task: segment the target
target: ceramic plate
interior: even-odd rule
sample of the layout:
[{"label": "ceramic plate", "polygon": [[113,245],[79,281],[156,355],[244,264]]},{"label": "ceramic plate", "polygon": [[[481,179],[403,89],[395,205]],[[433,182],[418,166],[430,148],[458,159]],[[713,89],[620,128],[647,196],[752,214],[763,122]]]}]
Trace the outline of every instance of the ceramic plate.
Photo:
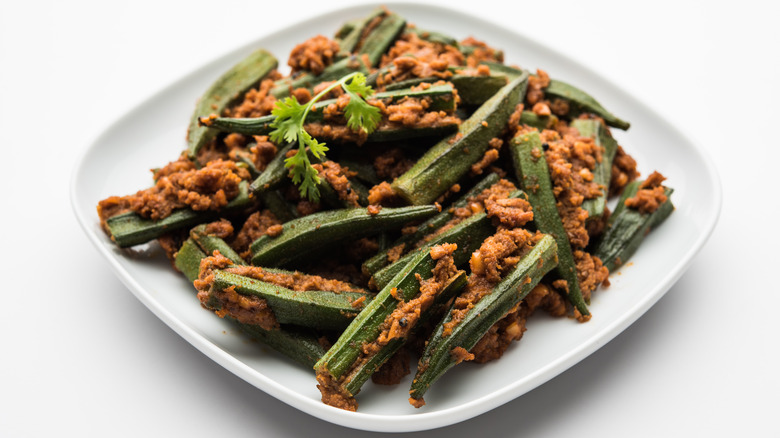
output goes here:
[{"label": "ceramic plate", "polygon": [[677,209],[665,223],[649,235],[629,265],[611,276],[612,286],[595,292],[591,305],[593,320],[583,325],[569,319],[553,319],[538,315],[531,320],[522,342],[514,344],[500,360],[485,365],[465,364],[454,368],[433,386],[425,397],[427,406],[416,410],[407,402],[410,377],[400,385],[388,388],[367,384],[359,395],[360,411],[353,413],[322,405],[312,372],[243,338],[231,325],[201,308],[191,284],[173,270],[156,245],[141,246],[130,251],[117,249],[99,228],[94,206],[106,196],[129,194],[152,183],[148,170],[174,159],[185,148],[184,133],[196,100],[217,76],[257,47],[264,47],[284,62],[294,45],[315,34],[332,35],[345,20],[366,15],[375,4],[339,10],[302,22],[236,49],[163,89],[108,127],[83,154],[72,179],[72,204],[83,229],[129,290],[164,322],[203,353],[249,383],[297,409],[327,421],[349,427],[377,431],[407,431],[428,429],[456,423],[486,412],[537,387],[597,350],[647,311],[683,273],[710,234],[720,213],[720,182],[708,157],[676,128],[640,102],[594,72],[516,32],[462,13],[434,6],[396,4],[391,8],[422,28],[441,31],[461,39],[472,35],[505,52],[505,62],[535,69],[540,66],[554,76],[587,90],[615,113],[633,123],[629,132],[615,131],[620,143],[636,158],[644,175],[656,169],[668,176],[668,184],[675,188],[673,199]]}]

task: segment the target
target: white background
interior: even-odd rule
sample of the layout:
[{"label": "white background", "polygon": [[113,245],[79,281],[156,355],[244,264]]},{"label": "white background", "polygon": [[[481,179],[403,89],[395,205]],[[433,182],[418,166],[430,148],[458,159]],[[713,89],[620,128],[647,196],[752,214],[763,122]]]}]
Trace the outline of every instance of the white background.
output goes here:
[{"label": "white background", "polygon": [[[0,317],[0,437],[76,436],[378,436],[325,423],[282,404],[217,366],[160,322],[117,280],[78,226],[69,204],[68,186],[76,157],[107,125],[149,95],[224,52],[294,22],[356,1],[290,1],[268,4],[258,1],[10,2],[0,1],[0,146],[2,152],[0,228],[2,246],[2,310]],[[615,1],[512,2],[513,6],[483,0],[446,2],[448,6],[509,26],[591,67],[659,111],[707,149],[720,171],[724,194],[723,214],[712,236],[680,281],[642,318],[599,351],[541,387],[493,411],[454,426],[410,435],[432,437],[478,434],[484,436],[776,436],[780,361],[778,310],[778,236],[775,225],[778,148],[777,134],[780,71],[778,9],[769,2],[656,1],[645,5]]]}]

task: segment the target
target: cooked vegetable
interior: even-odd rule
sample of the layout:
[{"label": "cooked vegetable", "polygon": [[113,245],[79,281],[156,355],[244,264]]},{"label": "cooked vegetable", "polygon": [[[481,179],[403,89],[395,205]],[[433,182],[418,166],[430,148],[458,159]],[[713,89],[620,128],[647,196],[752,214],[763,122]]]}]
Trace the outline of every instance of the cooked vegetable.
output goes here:
[{"label": "cooked vegetable", "polygon": [[472,165],[481,158],[488,148],[490,139],[499,135],[516,105],[521,101],[525,90],[527,77],[523,76],[511,81],[473,113],[471,117],[462,123],[456,135],[443,139],[429,149],[414,165],[411,169],[396,179],[392,184],[393,189],[410,204],[419,205],[433,202],[468,172]]},{"label": "cooked vegetable", "polygon": [[607,197],[611,175],[613,159],[617,150],[617,143],[609,133],[605,126],[599,121],[594,119],[578,119],[571,122],[571,127],[576,128],[582,137],[591,137],[597,145],[603,148],[601,161],[596,163],[596,167],[593,171],[593,181],[602,186],[603,194],[597,198],[587,199],[583,202],[582,207],[589,215],[589,220],[600,217],[603,214],[606,207]]},{"label": "cooked vegetable", "polygon": [[577,271],[568,237],[556,206],[557,202],[554,195],[541,139],[538,132],[532,131],[513,138],[509,145],[518,180],[526,193],[534,211],[534,223],[539,231],[553,236],[556,241],[559,261],[555,271],[567,282],[568,291],[566,295],[569,300],[584,317],[590,314],[581,292]]},{"label": "cooked vegetable", "polygon": [[607,110],[594,98],[585,92],[569,84],[559,80],[551,79],[548,87],[544,90],[546,95],[567,100],[571,105],[576,113],[592,113],[604,119],[607,125],[626,130],[630,127],[630,123],[619,118]]},{"label": "cooked vegetable", "polygon": [[199,125],[198,118],[204,114],[216,113],[220,114],[242,97],[245,92],[260,82],[269,72],[277,67],[277,59],[265,50],[260,49],[254,52],[230,69],[214,82],[199,100],[191,119],[187,135],[188,147],[188,156],[193,160],[201,147],[210,141],[216,136],[217,133]]},{"label": "cooked vegetable", "polygon": [[423,396],[430,386],[449,369],[459,363],[458,357],[452,352],[456,349],[461,348],[467,351],[472,349],[493,324],[503,317],[527,295],[546,273],[556,266],[557,260],[555,240],[550,236],[544,236],[529,253],[525,255],[509,273],[505,275],[492,291],[474,304],[454,327],[445,328],[452,319],[453,312],[449,312],[437,326],[427,344],[418,365],[418,370],[410,389],[410,402],[419,406]]},{"label": "cooked vegetable", "polygon": [[[444,301],[464,284],[465,272],[453,270],[450,266],[452,262],[449,256],[434,256],[435,251],[420,252],[379,292],[373,301],[353,321],[327,353],[314,365],[320,390],[326,403],[348,408],[344,404],[354,404],[352,398],[371,374],[402,345],[403,340],[418,322],[423,312],[430,309],[437,295],[446,294],[440,300]],[[424,282],[433,276],[437,277],[433,283]]]},{"label": "cooked vegetable", "polygon": [[353,239],[378,233],[384,230],[396,229],[411,221],[428,218],[438,211],[434,205],[412,207],[384,208],[373,215],[369,209],[358,208],[342,210],[333,210],[302,217],[284,224],[281,234],[275,237],[264,235],[252,244],[252,264],[260,266],[280,266],[305,257],[314,251],[349,238]]},{"label": "cooked vegetable", "polygon": [[[167,217],[157,220],[146,219],[135,213],[131,212],[116,215],[107,219],[106,223],[112,240],[120,247],[128,247],[148,242],[172,231],[210,221],[216,217],[218,213],[213,211],[197,211],[187,208],[182,208],[175,211]],[[239,195],[228,203],[219,213],[224,214],[240,210],[248,206],[251,202],[248,192],[248,183],[241,182]]]},{"label": "cooked vegetable", "polygon": [[625,188],[615,212],[611,215],[605,233],[594,250],[594,254],[601,259],[605,266],[611,271],[626,263],[652,228],[656,227],[672,213],[674,207],[670,199],[673,189],[664,186],[664,194],[667,199],[659,205],[655,212],[645,213],[633,208],[626,208],[625,200],[635,196],[642,182],[634,181]]}]

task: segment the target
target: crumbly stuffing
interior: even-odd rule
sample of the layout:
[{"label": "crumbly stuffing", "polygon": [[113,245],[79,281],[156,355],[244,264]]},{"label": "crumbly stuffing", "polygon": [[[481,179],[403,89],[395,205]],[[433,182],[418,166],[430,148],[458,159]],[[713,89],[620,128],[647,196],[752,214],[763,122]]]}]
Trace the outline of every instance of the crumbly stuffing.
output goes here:
[{"label": "crumbly stuffing", "polygon": [[204,168],[193,170],[185,170],[160,177],[152,188],[139,191],[135,194],[122,197],[111,197],[98,203],[98,212],[101,218],[101,223],[113,215],[123,211],[133,211],[146,218],[156,220],[169,216],[175,209],[188,207],[196,211],[218,211],[239,194],[239,182],[250,177],[248,170],[237,167],[235,162],[219,160],[208,163]]},{"label": "crumbly stuffing", "polygon": [[407,171],[413,166],[414,160],[407,158],[404,152],[401,148],[392,148],[376,156],[373,162],[373,166],[378,177],[385,180],[393,180]]},{"label": "crumbly stuffing", "polygon": [[216,236],[224,240],[230,238],[233,234],[234,228],[230,221],[223,219],[216,221],[206,224],[204,231],[206,235]]},{"label": "crumbly stuffing", "polygon": [[628,183],[633,181],[639,177],[639,173],[637,170],[637,162],[628,154],[624,150],[621,146],[618,146],[612,165],[609,193],[610,196],[614,196],[620,194]]},{"label": "crumbly stuffing", "polygon": [[338,196],[339,199],[346,202],[350,207],[360,207],[358,200],[358,194],[352,189],[351,184],[348,178],[357,174],[348,170],[348,168],[344,168],[334,161],[329,160],[319,164],[315,164],[311,166],[317,171],[320,178],[328,182]]},{"label": "crumbly stuffing", "polygon": [[369,190],[368,201],[370,205],[381,206],[387,206],[397,204],[399,201],[399,197],[388,182],[384,181],[379,184],[374,186]]},{"label": "crumbly stuffing", "polygon": [[557,317],[565,316],[567,312],[565,299],[559,294],[546,285],[540,283],[532,289],[523,301],[498,322],[492,326],[471,350],[474,355],[474,362],[483,363],[500,358],[512,342],[520,340],[526,330],[527,319],[538,309],[542,309],[551,315]]},{"label": "crumbly stuffing", "polygon": [[657,208],[667,200],[662,182],[666,179],[663,175],[656,171],[650,175],[641,183],[637,192],[633,197],[629,198],[624,201],[626,207],[635,209],[644,214],[649,214],[657,210]]},{"label": "crumbly stuffing", "polygon": [[316,372],[317,387],[321,394],[321,399],[324,404],[345,410],[354,412],[358,409],[358,404],[354,397],[350,394],[327,372]]},{"label": "crumbly stuffing", "polygon": [[466,361],[470,361],[474,359],[475,355],[466,350],[465,348],[459,346],[454,348],[449,352],[454,359],[456,364]]},{"label": "crumbly stuffing", "polygon": [[503,144],[503,140],[499,138],[493,138],[488,142],[489,147],[481,159],[470,167],[470,173],[472,176],[481,175],[484,171],[488,167],[499,158],[499,151]]},{"label": "crumbly stuffing", "polygon": [[333,63],[335,57],[339,50],[339,43],[322,35],[317,35],[295,46],[292,51],[288,60],[288,65],[292,68],[292,72],[307,71],[312,73],[318,75],[328,66]]},{"label": "crumbly stuffing", "polygon": [[532,108],[537,103],[541,102],[545,96],[544,89],[548,87],[550,83],[549,75],[543,70],[537,69],[536,75],[529,75],[528,83],[525,100]]},{"label": "crumbly stuffing", "polygon": [[492,61],[502,63],[503,61],[503,52],[495,49],[487,45],[487,44],[472,37],[468,37],[460,42],[460,45],[474,48],[471,54],[466,58],[466,65],[472,68],[477,67],[480,62],[485,61]]},{"label": "crumbly stuffing", "polygon": [[196,169],[196,166],[194,162],[187,158],[186,154],[182,154],[178,160],[170,162],[161,168],[152,170],[154,180],[156,180],[177,173]]},{"label": "crumbly stuffing", "polygon": [[274,214],[268,210],[262,210],[253,213],[246,219],[236,237],[231,243],[231,247],[242,257],[246,259],[251,257],[250,245],[257,239],[267,233],[270,227],[281,224]]},{"label": "crumbly stuffing", "polygon": [[[377,131],[383,131],[404,128],[432,128],[457,124],[462,121],[457,117],[444,111],[430,111],[431,99],[427,97],[421,98],[405,97],[398,101],[390,103],[383,100],[367,99],[368,103],[380,109],[383,118],[376,128]],[[352,142],[361,145],[368,139],[368,134],[363,130],[354,130],[347,127],[344,115],[344,111],[350,99],[350,95],[344,94],[339,97],[332,103],[322,109],[323,117],[329,123],[325,124],[319,122],[306,124],[305,129],[314,137],[343,142]]]},{"label": "crumbly stuffing", "polygon": [[282,77],[278,72],[273,71],[255,88],[253,88],[246,92],[242,101],[237,105],[224,111],[224,116],[228,117],[243,118],[251,118],[260,117],[271,113],[277,98],[270,94],[270,90],[274,87],[274,82]]},{"label": "crumbly stuffing", "polygon": [[485,296],[491,293],[496,285],[507,270],[512,268],[523,254],[527,253],[540,238],[540,234],[535,234],[521,228],[509,229],[500,226],[497,233],[485,240],[477,251],[473,252],[470,262],[471,273],[464,291],[455,299],[451,312],[451,318],[444,326],[443,335],[448,336],[452,331],[463,319],[471,308]]},{"label": "crumbly stuffing", "polygon": [[404,33],[395,43],[382,58],[380,62],[380,68],[392,64],[393,66],[387,73],[379,76],[376,83],[381,87],[387,84],[413,78],[425,78],[434,77],[446,79],[452,76],[452,72],[448,70],[448,66],[458,66],[464,64],[464,57],[458,49],[452,46],[424,40],[414,33]]},{"label": "crumbly stuffing", "polygon": [[603,283],[608,284],[609,271],[598,257],[594,256],[587,252],[580,250],[574,250],[573,256],[577,272],[579,284],[583,298],[589,300],[592,292]]},{"label": "crumbly stuffing", "polygon": [[592,139],[567,135],[561,137],[557,132],[544,130],[543,135],[549,147],[545,154],[553,186],[553,192],[557,201],[557,208],[568,236],[571,245],[575,248],[585,248],[590,238],[584,225],[589,215],[581,206],[584,200],[597,197],[603,193],[600,186],[594,182],[592,172],[597,163],[601,161],[602,147],[596,145]]}]

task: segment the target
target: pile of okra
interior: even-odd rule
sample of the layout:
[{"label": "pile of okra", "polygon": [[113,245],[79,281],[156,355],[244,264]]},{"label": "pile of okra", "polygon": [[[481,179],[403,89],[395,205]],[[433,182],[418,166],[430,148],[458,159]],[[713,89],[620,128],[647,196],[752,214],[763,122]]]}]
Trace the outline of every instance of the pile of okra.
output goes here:
[{"label": "pile of okra", "polygon": [[[420,358],[410,391],[412,405],[420,406],[426,390],[449,369],[463,360],[484,335],[518,307],[536,286],[547,285],[564,299],[569,316],[584,321],[591,316],[587,297],[581,293],[573,248],[561,217],[560,190],[554,186],[546,156],[545,131],[576,130],[581,140],[596,143],[601,155],[587,174],[602,190],[581,202],[589,227],[589,244],[583,249],[612,271],[629,260],[647,234],[672,212],[671,188],[663,187],[667,199],[651,212],[624,204],[644,187],[639,179],[628,181],[615,194],[608,191],[616,176],[614,159],[620,148],[610,129],[628,129],[629,124],[606,110],[594,97],[570,84],[553,78],[534,90],[546,105],[528,102],[532,86],[542,73],[504,64],[501,52],[470,39],[460,42],[445,34],[419,29],[385,8],[346,22],[329,40],[339,46],[323,69],[280,76],[277,58],[261,48],[223,74],[199,100],[188,130],[188,146],[180,159],[191,160],[196,170],[204,167],[202,148],[225,149],[228,135],[242,135],[247,141],[228,155],[249,177],[241,181],[238,193],[217,210],[174,209],[167,217],[152,219],[133,209],[107,218],[104,229],[116,245],[125,248],[160,240],[176,244],[170,256],[175,268],[191,282],[209,280],[199,295],[203,307],[239,325],[246,334],[315,372],[325,403],[355,410],[354,398],[363,384],[400,350],[414,351]],[[285,163],[299,143],[278,142],[274,157],[260,166],[250,152],[256,138],[267,142],[275,117],[271,112],[250,118],[223,118],[266,78],[277,76],[266,98],[280,100],[301,89],[311,90],[355,72],[361,72],[375,92],[372,98],[390,105],[414,97],[425,100],[428,110],[442,112],[458,121],[430,127],[407,126],[376,130],[360,141],[325,139],[329,148],[326,157],[309,156],[313,163],[336,162],[348,180],[348,188],[333,188],[325,177],[318,180],[319,199],[305,207]],[[522,227],[536,236],[533,247],[511,261],[488,293],[469,305],[453,328],[453,307],[474,274],[470,258],[500,225],[476,199],[491,186],[508,182],[516,188],[508,197],[524,199],[531,205],[534,218]],[[460,63],[406,74],[401,81],[387,80],[402,63],[387,62],[387,53],[407,41],[443,53],[445,49],[460,53]],[[259,212],[276,219],[277,226],[257,238],[241,256],[234,246],[234,237],[210,231],[213,221],[227,221],[239,231],[249,216]],[[444,250],[457,268],[441,280],[430,303],[416,307],[413,319],[403,315],[402,308],[420,298]],[[392,153],[409,163],[394,176],[377,170],[377,159]],[[299,286],[314,275],[345,280],[319,291]],[[390,188],[390,200],[369,205],[370,193],[379,186]],[[323,121],[324,102],[312,111],[311,120]],[[464,208],[473,210],[466,220],[451,221]],[[254,312],[271,313],[273,322],[266,324]],[[343,197],[356,192],[358,206]],[[362,250],[349,251],[360,241]],[[418,53],[403,53],[407,57],[424,56]],[[205,127],[201,119],[213,115]]]}]

